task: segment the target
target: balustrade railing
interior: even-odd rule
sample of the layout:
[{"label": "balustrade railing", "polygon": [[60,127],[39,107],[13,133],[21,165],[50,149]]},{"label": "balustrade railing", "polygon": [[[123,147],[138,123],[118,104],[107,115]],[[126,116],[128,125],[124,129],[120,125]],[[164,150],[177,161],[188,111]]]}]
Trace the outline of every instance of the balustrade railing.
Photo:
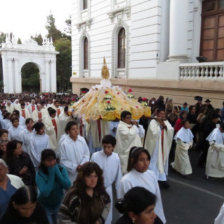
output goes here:
[{"label": "balustrade railing", "polygon": [[179,67],[179,79],[182,79],[187,80],[185,79],[194,80],[207,80],[205,79],[212,80],[224,80],[224,62],[213,62],[209,63],[208,62],[204,63],[188,63],[180,64]]}]

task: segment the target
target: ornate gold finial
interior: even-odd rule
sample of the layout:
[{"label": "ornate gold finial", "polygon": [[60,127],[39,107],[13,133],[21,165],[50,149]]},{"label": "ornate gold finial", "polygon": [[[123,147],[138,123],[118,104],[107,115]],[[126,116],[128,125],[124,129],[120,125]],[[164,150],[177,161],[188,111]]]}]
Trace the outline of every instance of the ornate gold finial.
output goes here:
[{"label": "ornate gold finial", "polygon": [[107,66],[105,56],[104,59],[104,64],[102,68],[102,78],[105,79],[109,79],[110,73],[109,75],[109,70]]}]

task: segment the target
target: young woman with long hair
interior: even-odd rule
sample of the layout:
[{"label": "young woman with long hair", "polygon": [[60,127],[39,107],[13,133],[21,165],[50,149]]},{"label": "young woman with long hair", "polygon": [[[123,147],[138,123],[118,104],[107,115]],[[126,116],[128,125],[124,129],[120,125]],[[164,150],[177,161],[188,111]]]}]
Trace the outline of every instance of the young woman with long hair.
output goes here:
[{"label": "young woman with long hair", "polygon": [[110,197],[106,192],[104,186],[102,172],[101,168],[95,163],[91,162],[87,162],[82,166],[74,183],[71,189],[67,193],[61,208],[61,215],[62,217],[61,224],[65,223],[92,224],[103,224],[105,221],[109,212],[110,206]]}]

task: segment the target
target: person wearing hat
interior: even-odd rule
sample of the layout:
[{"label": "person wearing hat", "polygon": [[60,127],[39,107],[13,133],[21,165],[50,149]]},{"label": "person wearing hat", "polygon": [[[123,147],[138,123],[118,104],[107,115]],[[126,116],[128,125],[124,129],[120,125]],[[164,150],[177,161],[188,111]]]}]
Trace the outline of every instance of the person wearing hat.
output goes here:
[{"label": "person wearing hat", "polygon": [[118,201],[115,206],[120,213],[125,214],[115,223],[118,224],[131,224],[133,223],[138,224],[145,223],[150,224],[154,224],[155,218],[156,220],[156,215],[154,212],[155,205],[156,201],[156,196],[144,188],[142,187],[135,187],[131,189],[125,194],[123,199]]},{"label": "person wearing hat", "polygon": [[211,102],[208,98],[205,102],[205,104],[207,108],[207,114],[212,112],[213,110],[214,112],[214,108],[211,104]]},{"label": "person wearing hat", "polygon": [[204,99],[200,96],[195,96],[195,98],[193,99],[197,100],[197,103],[195,104],[196,114],[197,116],[199,113],[200,109],[202,105],[202,100]]}]

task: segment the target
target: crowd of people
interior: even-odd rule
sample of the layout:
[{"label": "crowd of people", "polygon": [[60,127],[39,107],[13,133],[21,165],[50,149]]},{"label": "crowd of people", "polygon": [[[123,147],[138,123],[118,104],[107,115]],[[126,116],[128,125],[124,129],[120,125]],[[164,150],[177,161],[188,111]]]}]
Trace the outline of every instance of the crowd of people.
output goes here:
[{"label": "crowd of people", "polygon": [[[213,108],[209,99],[205,100],[204,105],[202,97],[196,97],[197,103],[189,106],[186,102],[181,106],[175,106],[171,99],[161,96],[157,99],[138,98],[139,103],[150,106],[152,114],[150,118],[144,116],[137,121],[133,120],[131,111],[123,111],[119,120],[110,121],[100,120],[92,120],[87,122],[82,115],[74,116],[71,104],[79,99],[77,95],[66,95],[45,94],[41,95],[27,95],[9,96],[0,96],[0,223],[5,224],[17,223],[22,224],[28,223],[55,224],[75,223],[84,224],[111,224],[112,220],[119,224],[125,223],[148,224],[165,224],[166,220],[160,191],[161,187],[167,190],[170,186],[167,179],[169,167],[187,178],[193,171],[189,154],[189,150],[194,150],[200,152],[198,166],[205,170],[205,177],[224,178],[224,108]],[[113,208],[116,199],[116,207],[119,212],[123,214],[118,220],[114,220]],[[224,222],[224,213],[222,209],[214,224],[220,224]]]}]

